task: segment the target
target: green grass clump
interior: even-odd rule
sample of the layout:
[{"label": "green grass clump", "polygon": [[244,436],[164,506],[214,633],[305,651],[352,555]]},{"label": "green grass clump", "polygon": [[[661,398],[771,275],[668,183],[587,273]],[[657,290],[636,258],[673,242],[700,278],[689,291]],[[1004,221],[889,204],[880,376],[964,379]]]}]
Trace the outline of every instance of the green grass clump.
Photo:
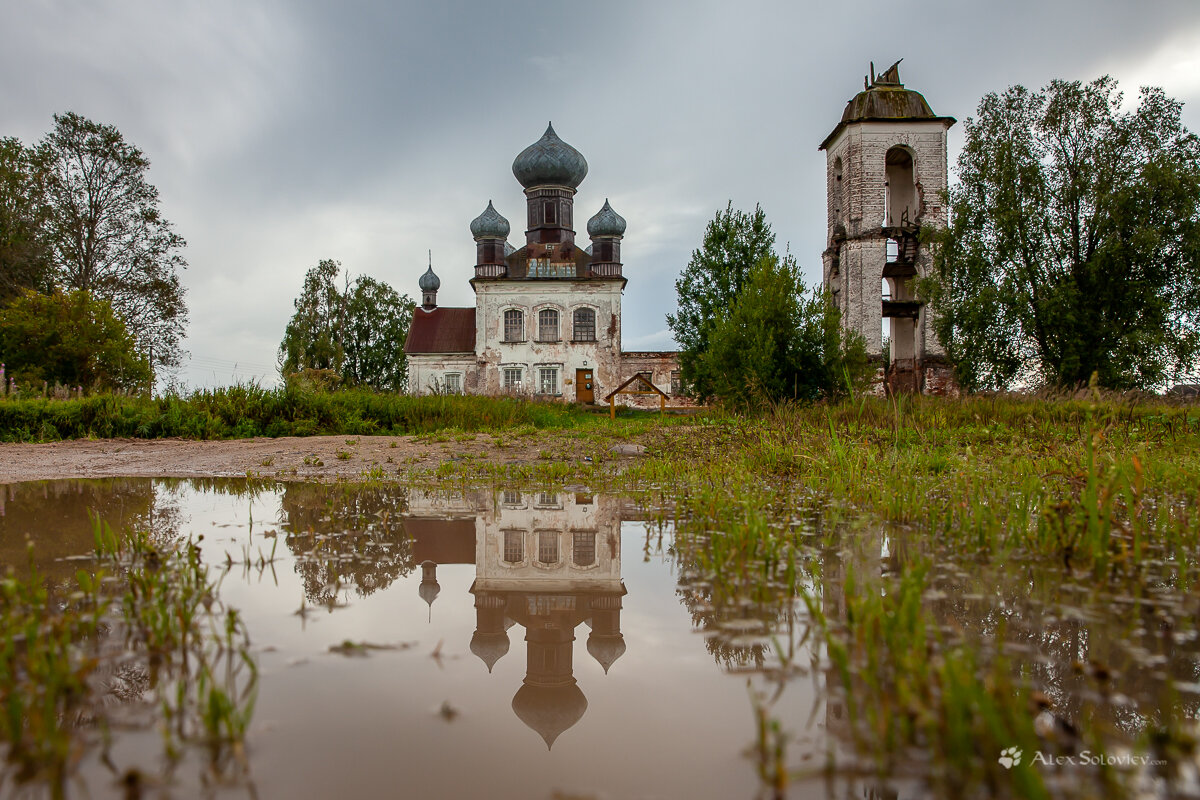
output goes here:
[{"label": "green grass clump", "polygon": [[[208,769],[218,775],[245,768],[244,740],[256,700],[257,670],[240,613],[219,601],[219,581],[203,563],[194,542],[155,542],[142,531],[115,531],[97,521],[95,528],[95,561],[90,569],[80,569],[67,585],[51,586],[34,567],[31,550],[29,571],[19,577],[11,567],[0,585],[0,743],[6,745],[9,770],[16,783],[36,782],[47,786],[53,796],[64,796],[71,769],[87,748],[97,745],[96,731],[107,729],[113,698],[93,676],[127,667],[131,657],[141,661],[150,684],[127,702],[154,702],[162,713],[164,755],[174,763],[190,745],[200,746],[209,753]],[[7,776],[0,770],[0,787]]]},{"label": "green grass clump", "polygon": [[321,435],[420,434],[451,428],[463,433],[528,427],[533,430],[574,427],[597,416],[565,404],[505,398],[452,395],[412,396],[355,389],[324,392],[293,383],[269,390],[250,383],[157,398],[102,395],[75,400],[15,399],[0,402],[0,442],[28,442],[83,438],[162,438],[219,439]]}]

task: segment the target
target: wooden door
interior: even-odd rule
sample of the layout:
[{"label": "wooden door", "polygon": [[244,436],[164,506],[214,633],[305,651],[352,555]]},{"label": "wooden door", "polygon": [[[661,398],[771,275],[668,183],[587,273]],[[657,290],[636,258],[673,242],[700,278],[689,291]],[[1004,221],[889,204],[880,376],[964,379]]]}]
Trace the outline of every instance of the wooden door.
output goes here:
[{"label": "wooden door", "polygon": [[594,392],[593,371],[590,369],[577,369],[575,382],[576,388],[576,402],[592,404],[595,398]]}]

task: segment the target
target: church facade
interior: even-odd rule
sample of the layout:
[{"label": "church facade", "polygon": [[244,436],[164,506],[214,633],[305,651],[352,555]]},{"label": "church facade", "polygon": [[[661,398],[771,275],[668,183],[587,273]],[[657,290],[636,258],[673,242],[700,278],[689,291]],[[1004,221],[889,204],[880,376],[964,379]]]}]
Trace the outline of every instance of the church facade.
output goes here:
[{"label": "church facade", "polygon": [[469,227],[476,244],[476,262],[470,282],[477,298],[474,308],[439,308],[436,297],[441,284],[431,265],[419,282],[423,302],[415,311],[406,344],[409,392],[530,395],[581,403],[601,402],[624,382],[639,372],[667,394],[680,395],[675,352],[623,353],[621,345],[621,297],[627,283],[620,250],[627,223],[606,201],[585,226],[591,243],[580,247],[574,228],[574,197],[589,168],[580,152],[559,138],[550,125],[543,136],[517,156],[511,167],[527,198],[525,242],[519,249],[509,243],[510,223],[490,203]]}]

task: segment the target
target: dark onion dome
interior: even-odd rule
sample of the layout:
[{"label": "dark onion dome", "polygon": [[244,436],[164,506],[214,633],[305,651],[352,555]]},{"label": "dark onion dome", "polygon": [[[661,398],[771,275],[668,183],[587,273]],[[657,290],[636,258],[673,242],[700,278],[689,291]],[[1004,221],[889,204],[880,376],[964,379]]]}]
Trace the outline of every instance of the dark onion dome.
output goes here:
[{"label": "dark onion dome", "polygon": [[587,222],[587,231],[590,237],[594,238],[600,236],[622,236],[626,229],[626,220],[614,211],[606,198],[602,209]]},{"label": "dark onion dome", "polygon": [[573,680],[567,685],[546,686],[524,683],[514,696],[511,705],[516,716],[527,726],[540,735],[547,744],[549,750],[560,734],[576,724],[586,711],[588,704],[586,698]]},{"label": "dark onion dome", "polygon": [[473,635],[469,646],[472,653],[483,661],[491,674],[495,663],[509,651],[510,641],[507,632],[491,633],[483,633],[476,631]]},{"label": "dark onion dome", "polygon": [[837,134],[846,126],[857,122],[930,120],[954,124],[955,118],[937,116],[921,93],[905,88],[898,77],[899,60],[881,74],[874,77],[866,87],[848,102],[838,125],[822,143],[819,149],[826,149]]},{"label": "dark onion dome", "polygon": [[423,291],[437,291],[440,287],[440,280],[433,271],[431,265],[419,280],[419,288]]},{"label": "dark onion dome", "polygon": [[603,668],[606,675],[611,666],[626,650],[626,645],[621,635],[599,635],[593,632],[589,637],[587,643],[587,649],[589,653]]},{"label": "dark onion dome", "polygon": [[514,175],[524,188],[529,189],[538,186],[564,186],[574,189],[583,181],[588,171],[587,163],[582,154],[557,136],[551,124],[540,139],[523,150],[515,159],[512,166]]},{"label": "dark onion dome", "polygon": [[474,238],[493,238],[506,239],[510,232],[510,222],[496,211],[490,199],[487,208],[470,223],[470,229]]}]

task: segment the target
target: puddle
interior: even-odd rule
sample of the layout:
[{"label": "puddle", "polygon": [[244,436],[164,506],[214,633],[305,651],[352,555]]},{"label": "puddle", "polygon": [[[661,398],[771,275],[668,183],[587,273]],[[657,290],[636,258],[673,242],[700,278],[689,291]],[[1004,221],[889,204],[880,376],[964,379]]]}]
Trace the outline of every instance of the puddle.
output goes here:
[{"label": "puddle", "polygon": [[[788,591],[789,581],[802,584],[833,626],[845,623],[849,575],[886,579],[921,559],[930,564],[922,597],[945,641],[1001,650],[1044,697],[1048,725],[1102,727],[1130,741],[1170,719],[1196,719],[1200,710],[1200,644],[1196,632],[1195,565],[1156,560],[1152,572],[1097,590],[1082,576],[1031,565],[974,563],[923,549],[916,539],[869,529],[824,530],[819,519],[797,523],[788,560],[740,565],[742,580],[732,590],[675,538],[670,522],[626,499],[589,493],[508,491],[428,492],[401,487],[118,479],[0,485],[0,561],[25,570],[25,537],[33,537],[39,570],[53,583],[68,582],[94,548],[92,514],[114,525],[145,528],[156,542],[195,538],[204,562],[221,572],[220,601],[240,611],[258,671],[257,699],[247,738],[245,775],[214,777],[193,752],[174,765],[165,762],[149,674],[110,681],[106,707],[124,707],[106,750],[92,722],[79,723],[90,744],[80,755],[71,795],[127,797],[122,778],[145,776],[146,796],[312,797],[689,798],[874,796],[921,797],[920,770],[884,779],[873,776],[869,757],[855,756],[845,688],[803,603]],[[785,789],[774,790],[772,758],[792,774]],[[43,796],[44,787],[24,786],[20,796]],[[15,790],[11,768],[0,794]],[[785,577],[788,562],[799,565],[799,574]]]}]

